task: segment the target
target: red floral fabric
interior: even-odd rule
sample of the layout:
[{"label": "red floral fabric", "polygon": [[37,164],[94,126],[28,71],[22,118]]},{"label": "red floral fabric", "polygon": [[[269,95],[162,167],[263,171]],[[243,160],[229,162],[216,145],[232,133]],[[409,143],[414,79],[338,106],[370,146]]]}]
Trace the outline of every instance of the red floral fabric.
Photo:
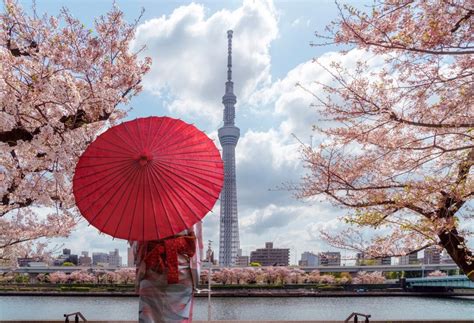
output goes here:
[{"label": "red floral fabric", "polygon": [[192,232],[190,235],[184,236],[180,236],[158,241],[151,251],[146,255],[145,262],[147,267],[152,269],[159,273],[163,273],[167,268],[167,279],[169,284],[175,284],[179,281],[178,258],[178,254],[186,256],[190,258],[193,257],[196,251],[196,237]]}]

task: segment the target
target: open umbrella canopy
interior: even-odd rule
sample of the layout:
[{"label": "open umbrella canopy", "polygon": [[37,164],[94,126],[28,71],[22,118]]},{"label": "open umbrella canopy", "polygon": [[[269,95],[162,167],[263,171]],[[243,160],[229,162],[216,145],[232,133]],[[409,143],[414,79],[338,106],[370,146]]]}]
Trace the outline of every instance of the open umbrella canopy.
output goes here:
[{"label": "open umbrella canopy", "polygon": [[87,221],[101,231],[117,238],[138,241],[145,241],[161,239],[177,234],[201,220],[213,207],[221,191],[224,177],[222,160],[214,142],[194,126],[177,119],[166,117],[148,117],[122,123],[107,130],[89,145],[78,161],[73,180],[73,190],[77,206]]}]

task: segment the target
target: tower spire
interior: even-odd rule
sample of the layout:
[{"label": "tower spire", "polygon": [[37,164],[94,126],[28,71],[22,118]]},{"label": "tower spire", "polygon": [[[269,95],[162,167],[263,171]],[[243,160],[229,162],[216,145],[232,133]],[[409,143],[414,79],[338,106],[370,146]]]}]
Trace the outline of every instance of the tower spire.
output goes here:
[{"label": "tower spire", "polygon": [[228,30],[227,32],[228,42],[228,56],[227,69],[228,67],[227,74],[227,81],[231,82],[232,80],[232,42],[233,32],[232,30]]},{"label": "tower spire", "polygon": [[224,126],[234,125],[235,113],[236,96],[233,92],[232,69],[232,42],[233,30],[227,31],[228,45],[227,73],[227,81],[225,84],[225,93],[223,97],[222,102],[225,106],[224,113]]},{"label": "tower spire", "polygon": [[236,97],[233,92],[232,69],[232,39],[233,31],[227,31],[228,45],[227,74],[227,80],[225,84],[225,93],[222,99],[224,107],[224,126],[217,130],[222,149],[222,156],[224,163],[224,183],[221,195],[220,233],[219,252],[219,264],[226,267],[235,265],[240,247],[238,222],[237,201],[235,150],[240,134],[240,130],[234,125]]}]

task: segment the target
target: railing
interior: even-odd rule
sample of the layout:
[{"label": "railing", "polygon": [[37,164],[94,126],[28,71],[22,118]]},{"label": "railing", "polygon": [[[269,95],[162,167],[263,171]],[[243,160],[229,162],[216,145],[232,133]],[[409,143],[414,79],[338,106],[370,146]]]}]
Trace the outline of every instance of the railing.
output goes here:
[{"label": "railing", "polygon": [[358,316],[366,317],[365,318],[365,323],[369,323],[369,319],[371,316],[371,315],[359,313],[353,312],[344,322],[346,323],[353,318],[354,318],[354,322],[353,320],[354,323],[360,322],[358,320]]},{"label": "railing", "polygon": [[64,314],[65,320],[65,322],[70,322],[69,319],[70,316],[74,316],[74,321],[75,323],[79,322],[79,317],[80,319],[81,317],[82,321],[87,322],[87,320],[83,315],[81,312],[74,312],[76,313]]}]

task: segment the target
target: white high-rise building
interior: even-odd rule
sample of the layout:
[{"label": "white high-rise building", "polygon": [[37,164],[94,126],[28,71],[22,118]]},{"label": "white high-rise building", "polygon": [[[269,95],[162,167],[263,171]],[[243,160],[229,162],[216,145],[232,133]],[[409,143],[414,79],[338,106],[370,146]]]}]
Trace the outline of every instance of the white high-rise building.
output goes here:
[{"label": "white high-rise building", "polygon": [[228,41],[228,46],[227,81],[225,84],[225,94],[222,100],[224,107],[224,126],[217,131],[222,148],[222,156],[224,163],[224,185],[221,193],[220,206],[220,230],[219,253],[219,265],[226,267],[236,265],[236,261],[240,247],[239,238],[237,203],[236,175],[235,158],[235,148],[240,136],[240,129],[236,127],[234,123],[235,117],[235,111],[236,97],[233,92],[232,71],[232,37],[233,33],[230,29],[227,33]]}]

